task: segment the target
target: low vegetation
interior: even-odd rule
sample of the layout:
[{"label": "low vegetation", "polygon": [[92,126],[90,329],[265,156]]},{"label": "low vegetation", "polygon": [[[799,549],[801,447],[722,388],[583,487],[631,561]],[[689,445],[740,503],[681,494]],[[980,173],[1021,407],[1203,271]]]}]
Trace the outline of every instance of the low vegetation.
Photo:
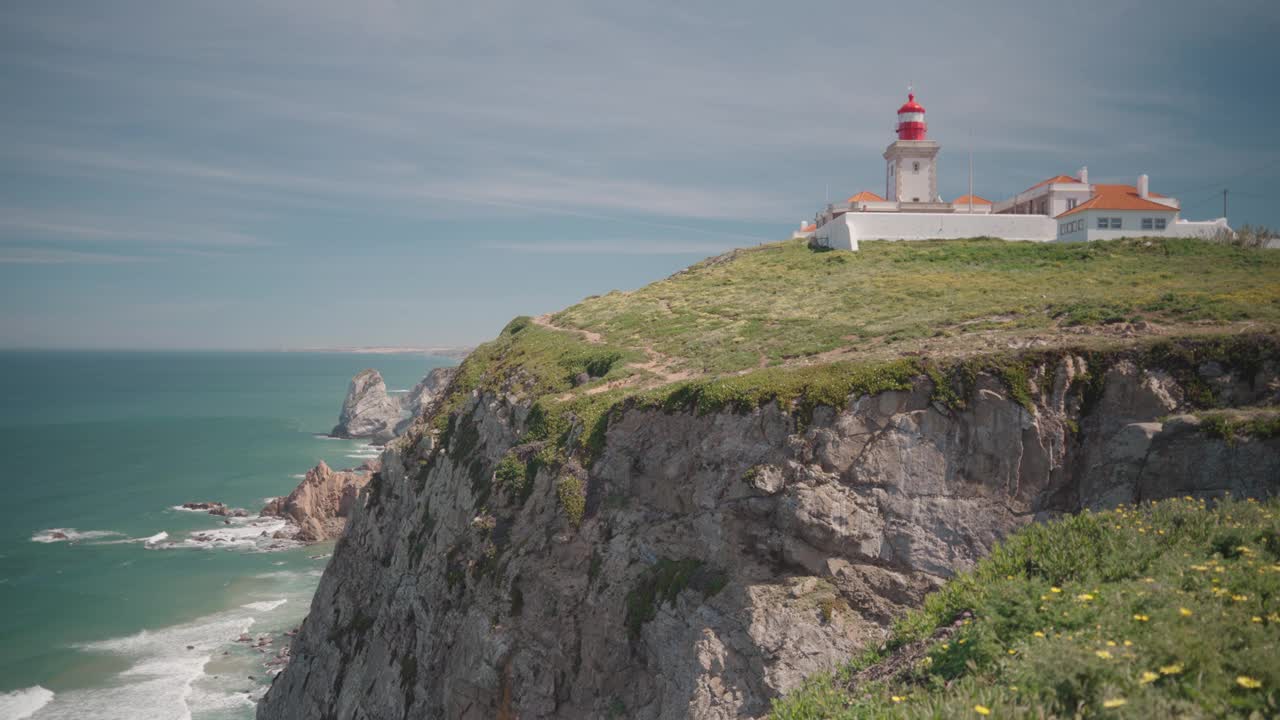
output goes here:
[{"label": "low vegetation", "polygon": [[724,574],[709,567],[700,560],[692,559],[675,560],[663,558],[645,572],[636,586],[627,595],[626,621],[630,637],[634,640],[640,636],[643,625],[654,618],[660,605],[673,605],[681,593],[687,588],[699,591],[704,599],[714,596],[724,587],[726,580]]},{"label": "low vegetation", "polygon": [[853,357],[883,357],[925,338],[999,330],[1017,335],[1066,326],[1082,326],[1145,320],[1166,323],[1255,320],[1274,325],[1280,320],[1280,253],[1188,239],[1154,238],[1074,244],[1017,243],[986,239],[928,242],[866,242],[858,252],[812,252],[802,240],[766,245],[707,260],[665,280],[631,292],[616,292],[584,301],[553,316],[558,325],[589,330],[620,347],[652,350],[672,360],[672,367],[696,373],[726,373],[787,362],[847,347]]},{"label": "low vegetation", "polygon": [[954,578],[896,625],[890,641],[834,674],[818,676],[773,706],[774,720],[850,718],[1069,717],[1275,717],[1280,711],[1280,532],[1280,502],[1224,501],[1208,507],[1203,500],[1184,498],[1113,511],[1083,514],[1025,528],[1012,536],[971,572]]}]

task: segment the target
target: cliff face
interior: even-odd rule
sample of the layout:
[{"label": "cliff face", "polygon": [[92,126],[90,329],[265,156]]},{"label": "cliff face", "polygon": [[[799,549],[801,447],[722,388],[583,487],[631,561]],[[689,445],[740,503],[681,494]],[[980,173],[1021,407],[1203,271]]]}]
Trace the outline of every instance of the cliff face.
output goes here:
[{"label": "cliff face", "polygon": [[850,396],[842,407],[817,407],[808,418],[769,404],[749,412],[630,409],[613,418],[587,469],[576,460],[550,463],[543,443],[523,443],[531,409],[510,396],[476,392],[461,406],[437,441],[419,425],[383,455],[383,469],[365,492],[324,576],[285,670],[258,709],[263,719],[321,718],[760,717],[772,698],[882,638],[891,620],[950,575],[971,565],[1012,529],[1055,513],[1179,495],[1263,495],[1280,491],[1280,438],[1218,437],[1187,411],[1206,387],[1222,405],[1247,405],[1280,400],[1276,362],[1201,366],[1193,380],[1124,359],[1092,367],[1084,357],[1065,355],[1035,363],[1017,383],[979,372],[959,402],[944,403],[933,380],[921,375],[909,390]]}]

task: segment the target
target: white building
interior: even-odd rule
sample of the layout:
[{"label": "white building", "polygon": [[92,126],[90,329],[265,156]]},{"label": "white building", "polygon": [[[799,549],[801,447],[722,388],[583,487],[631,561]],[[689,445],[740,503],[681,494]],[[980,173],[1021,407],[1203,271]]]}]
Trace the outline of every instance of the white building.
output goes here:
[{"label": "white building", "polygon": [[1210,237],[1231,232],[1225,218],[1197,223],[1181,219],[1178,200],[1149,191],[1147,175],[1140,176],[1136,185],[1090,184],[1086,167],[1073,176],[1059,175],[1040,182],[1010,199],[993,203],[970,193],[947,203],[937,193],[939,143],[928,140],[924,109],[910,93],[907,102],[898,109],[897,139],[885,149],[885,196],[862,190],[839,204],[830,204],[817,215],[812,226],[803,226],[797,237],[812,237],[816,243],[835,249],[857,250],[859,239],[914,240],[989,237],[1040,242],[1097,240],[1128,236],[1191,236]]}]

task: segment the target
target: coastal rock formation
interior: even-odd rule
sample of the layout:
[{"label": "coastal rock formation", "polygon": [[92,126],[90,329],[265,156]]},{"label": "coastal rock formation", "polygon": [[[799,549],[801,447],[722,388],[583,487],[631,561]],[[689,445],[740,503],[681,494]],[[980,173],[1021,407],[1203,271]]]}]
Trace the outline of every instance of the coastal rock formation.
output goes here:
[{"label": "coastal rock formation", "polygon": [[401,418],[401,405],[388,396],[385,381],[376,369],[364,369],[351,379],[348,392],[343,404],[338,423],[331,432],[332,436],[346,438],[371,438],[377,442],[385,442],[394,437],[394,429]]},{"label": "coastal rock formation", "polygon": [[1210,391],[1238,406],[1280,400],[1280,377],[1272,358],[1178,374],[1132,361],[1065,353],[1036,360],[1023,375],[977,370],[963,393],[948,395],[936,377],[918,375],[909,389],[863,394],[801,412],[771,402],[747,411],[629,406],[612,415],[589,457],[555,460],[547,443],[526,438],[538,410],[510,395],[478,391],[460,401],[438,437],[423,422],[383,454],[384,467],[357,503],[291,650],[291,661],[259,706],[260,719],[412,717],[469,718],[760,718],[773,698],[881,640],[894,619],[950,576],[971,566],[1001,538],[1025,523],[1063,513],[1178,495],[1259,495],[1280,493],[1280,437],[1221,436],[1206,430],[1188,398]]},{"label": "coastal rock formation", "polygon": [[434,368],[401,399],[401,404],[408,417],[400,422],[395,429],[397,435],[404,431],[419,415],[430,412],[433,405],[447,388],[457,371],[457,366]]},{"label": "coastal rock formation", "polygon": [[322,461],[315,467],[307,472],[304,478],[288,496],[274,499],[263,508],[260,515],[279,517],[289,520],[298,528],[291,538],[302,542],[317,542],[338,537],[344,529],[360,493],[380,467],[378,461],[371,460],[354,469],[335,471]]}]

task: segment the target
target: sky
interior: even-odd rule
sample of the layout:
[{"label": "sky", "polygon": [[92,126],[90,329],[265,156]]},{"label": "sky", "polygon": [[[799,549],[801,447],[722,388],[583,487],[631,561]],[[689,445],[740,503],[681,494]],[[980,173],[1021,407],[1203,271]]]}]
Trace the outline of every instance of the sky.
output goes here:
[{"label": "sky", "polygon": [[941,143],[939,192],[948,200],[967,191],[969,149],[973,149],[976,193],[998,201],[1050,176],[1088,166],[1092,182],[1129,182],[1148,172],[1152,190],[1179,197],[1188,219],[1218,218],[1227,187],[1231,224],[1280,224],[1280,4],[1273,0],[1006,2],[607,2],[587,0],[428,2],[309,0],[134,1],[8,0],[0,18],[0,348],[275,349],[315,347],[465,345],[491,338],[513,316],[553,311],[593,294],[636,288],[724,250],[782,239],[826,202],[866,189],[883,193],[883,157],[909,83],[928,112],[930,138]]}]

